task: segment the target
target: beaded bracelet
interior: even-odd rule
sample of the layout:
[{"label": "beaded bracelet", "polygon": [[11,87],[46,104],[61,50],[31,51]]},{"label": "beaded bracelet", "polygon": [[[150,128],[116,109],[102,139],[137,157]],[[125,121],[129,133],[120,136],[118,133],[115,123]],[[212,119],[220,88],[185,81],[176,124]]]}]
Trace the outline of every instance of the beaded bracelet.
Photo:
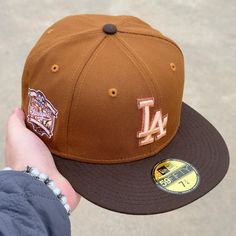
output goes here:
[{"label": "beaded bracelet", "polygon": [[[69,215],[71,214],[71,210],[69,205],[67,204],[67,200],[66,196],[62,194],[60,189],[56,187],[54,181],[50,179],[48,175],[44,173],[39,171],[37,168],[31,167],[27,165],[26,168],[26,170],[21,171],[30,175],[36,179],[41,181],[45,183],[53,192],[57,197],[58,199],[62,204],[65,208],[67,212],[68,216]],[[14,170],[10,167],[5,167],[5,168],[1,170]]]}]

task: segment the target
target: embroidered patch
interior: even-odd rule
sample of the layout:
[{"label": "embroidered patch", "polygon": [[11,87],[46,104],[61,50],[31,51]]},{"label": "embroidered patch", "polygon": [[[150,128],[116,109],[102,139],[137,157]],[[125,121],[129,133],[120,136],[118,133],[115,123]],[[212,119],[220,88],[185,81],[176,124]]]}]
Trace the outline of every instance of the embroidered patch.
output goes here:
[{"label": "embroidered patch", "polygon": [[32,89],[29,88],[28,94],[29,98],[27,121],[33,125],[33,129],[41,136],[46,135],[50,138],[53,136],[53,132],[55,121],[56,117],[57,119],[58,112],[51,103],[41,91]]},{"label": "embroidered patch", "polygon": [[166,135],[166,128],[168,116],[168,114],[167,114],[163,117],[162,118],[162,113],[160,110],[155,112],[155,114],[150,125],[150,107],[154,107],[154,98],[146,98],[144,99],[137,99],[138,110],[139,109],[143,109],[143,113],[142,130],[137,133],[137,138],[142,138],[139,142],[139,146],[149,144],[161,138]]}]

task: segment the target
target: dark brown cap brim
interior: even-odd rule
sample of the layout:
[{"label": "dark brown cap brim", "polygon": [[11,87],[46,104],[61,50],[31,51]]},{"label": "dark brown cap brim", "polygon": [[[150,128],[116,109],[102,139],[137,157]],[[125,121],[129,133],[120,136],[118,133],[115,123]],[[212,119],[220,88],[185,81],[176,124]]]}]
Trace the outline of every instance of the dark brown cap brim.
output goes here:
[{"label": "dark brown cap brim", "polygon": [[[203,117],[197,112],[189,106],[184,103],[182,105],[181,122],[178,131],[173,139],[162,151],[155,155],[144,159],[128,163],[118,164],[95,164],[83,163],[78,161],[63,159],[53,154],[56,165],[58,169],[68,180],[79,194],[88,200],[104,208],[114,211],[129,214],[141,215],[163,213],[186,205],[201,197],[215,187],[223,178],[228,170],[229,162],[229,155],[227,147],[222,137],[216,129]],[[166,192],[157,187],[152,178],[152,170],[156,163],[169,158],[179,159],[187,162],[194,166],[198,171],[200,178],[199,186],[191,192],[184,194],[175,194]]]}]

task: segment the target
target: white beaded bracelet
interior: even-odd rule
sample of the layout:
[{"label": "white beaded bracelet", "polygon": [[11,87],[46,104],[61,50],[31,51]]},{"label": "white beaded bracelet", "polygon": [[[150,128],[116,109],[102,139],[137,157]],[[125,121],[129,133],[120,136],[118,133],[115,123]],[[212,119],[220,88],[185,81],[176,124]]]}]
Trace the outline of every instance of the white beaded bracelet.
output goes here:
[{"label": "white beaded bracelet", "polygon": [[[68,216],[69,215],[71,214],[71,210],[69,205],[67,204],[67,200],[66,196],[62,194],[60,189],[56,187],[54,181],[50,179],[48,175],[44,173],[39,171],[37,168],[31,167],[27,165],[26,168],[26,170],[23,170],[23,172],[29,174],[36,179],[37,179],[45,183],[53,192],[57,197],[58,199],[62,204],[65,208],[67,212]],[[14,170],[10,167],[5,167],[5,168],[1,170]]]}]

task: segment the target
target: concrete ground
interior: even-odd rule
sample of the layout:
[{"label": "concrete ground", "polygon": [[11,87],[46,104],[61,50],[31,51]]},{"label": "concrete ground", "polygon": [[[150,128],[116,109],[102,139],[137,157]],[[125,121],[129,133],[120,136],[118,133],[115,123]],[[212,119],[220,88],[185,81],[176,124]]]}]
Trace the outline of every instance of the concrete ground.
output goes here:
[{"label": "concrete ground", "polygon": [[236,137],[236,74],[235,67],[236,45],[236,33],[235,29],[236,19],[236,0],[223,1],[219,0],[199,0],[193,1],[175,0],[171,1],[159,0],[137,0],[109,1],[105,0],[91,1],[48,0],[40,1],[12,0],[6,1],[0,0],[0,12],[0,69],[1,73],[0,86],[0,144],[1,167],[3,167],[3,152],[5,125],[8,117],[13,107],[21,104],[21,77],[25,60],[29,51],[43,31],[55,21],[67,15],[73,14],[88,13],[134,15],[143,19],[177,42],[182,49],[185,56],[185,81],[184,101],[200,112],[220,131],[228,145],[231,157],[231,164],[227,176],[216,188],[202,198],[189,205],[174,211],[164,214],[148,216],[133,216],[116,213],[103,209],[83,199],[71,217],[72,229],[72,235],[93,236],[91,235],[116,236],[126,235],[133,236],[165,235],[170,236],[179,235],[204,236],[231,236],[236,235],[236,187],[235,183],[236,179],[236,147],[235,143]]}]

